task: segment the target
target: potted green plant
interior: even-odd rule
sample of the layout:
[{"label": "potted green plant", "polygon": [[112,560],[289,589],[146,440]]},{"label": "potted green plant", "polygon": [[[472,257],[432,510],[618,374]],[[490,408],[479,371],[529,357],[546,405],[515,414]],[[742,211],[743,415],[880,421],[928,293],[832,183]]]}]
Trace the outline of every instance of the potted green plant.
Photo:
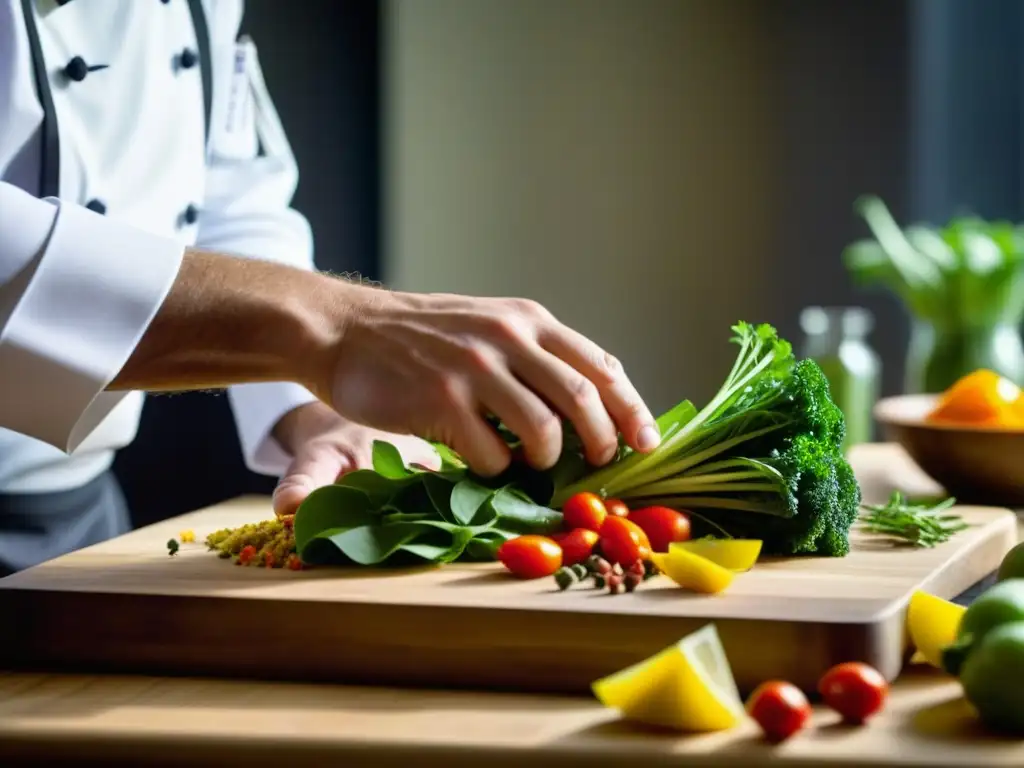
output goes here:
[{"label": "potted green plant", "polygon": [[874,237],[856,241],[843,250],[843,260],[852,277],[861,285],[880,285],[897,294],[911,316],[911,335],[906,364],[905,390],[909,393],[940,393],[965,374],[980,369],[990,369],[1024,386],[1024,349],[1020,329],[1024,316],[1024,226],[972,217],[956,217],[941,227],[916,225],[900,228],[881,199],[869,195],[857,199],[854,210],[863,218]]}]

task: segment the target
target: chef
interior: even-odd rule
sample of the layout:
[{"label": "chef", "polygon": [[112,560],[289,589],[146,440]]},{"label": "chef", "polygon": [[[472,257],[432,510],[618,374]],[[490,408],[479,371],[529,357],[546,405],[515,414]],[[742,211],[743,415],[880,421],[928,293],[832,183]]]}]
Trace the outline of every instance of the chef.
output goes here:
[{"label": "chef", "polygon": [[558,412],[574,422],[594,463],[608,461],[619,430],[636,450],[651,450],[659,439],[650,413],[613,358],[533,304],[516,300],[405,294],[352,284],[314,271],[309,224],[290,204],[297,182],[296,164],[262,77],[254,43],[238,37],[243,0],[0,0],[0,575],[117,535],[129,528],[128,511],[110,469],[116,450],[129,444],[136,433],[144,392],[226,388],[249,468],[281,479],[273,500],[278,514],[292,513],[309,491],[368,461],[372,441],[380,436],[397,444],[407,461],[436,466],[437,456],[421,437],[450,443],[481,473],[499,472],[509,461],[508,451],[481,415],[494,412],[522,436],[527,458],[537,466],[551,466],[561,446]]}]

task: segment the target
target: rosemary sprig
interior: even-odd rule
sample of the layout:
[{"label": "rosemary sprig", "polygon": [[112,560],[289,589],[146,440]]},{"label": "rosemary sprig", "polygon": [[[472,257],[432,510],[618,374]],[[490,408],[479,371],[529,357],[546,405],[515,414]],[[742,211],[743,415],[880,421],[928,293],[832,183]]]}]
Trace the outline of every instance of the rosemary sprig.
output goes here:
[{"label": "rosemary sprig", "polygon": [[933,505],[911,503],[898,491],[894,491],[885,505],[861,505],[864,511],[860,519],[863,529],[869,532],[892,537],[918,547],[930,548],[946,541],[954,534],[969,527],[958,514],[941,514],[954,506],[957,500],[952,497]]}]

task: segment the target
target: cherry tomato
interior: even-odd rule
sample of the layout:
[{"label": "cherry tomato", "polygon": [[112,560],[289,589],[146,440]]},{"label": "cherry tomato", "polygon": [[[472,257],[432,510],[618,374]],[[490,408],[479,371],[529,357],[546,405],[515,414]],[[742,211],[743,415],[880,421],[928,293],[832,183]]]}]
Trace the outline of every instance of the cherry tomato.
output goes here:
[{"label": "cherry tomato", "polygon": [[624,517],[628,517],[630,513],[628,506],[621,499],[606,499],[604,503],[608,516]]},{"label": "cherry tomato", "polygon": [[667,552],[671,542],[685,541],[690,538],[690,519],[686,514],[670,508],[661,506],[653,506],[631,511],[628,518],[642,529],[647,535],[653,552]]},{"label": "cherry tomato", "polygon": [[574,495],[567,500],[562,509],[565,524],[569,529],[583,528],[599,532],[607,516],[607,511],[603,502],[599,496],[590,492],[582,492]]},{"label": "cherry tomato", "polygon": [[818,689],[825,704],[840,714],[846,722],[861,723],[883,708],[888,693],[888,684],[884,677],[874,668],[859,662],[847,662],[835,666],[825,673],[819,682]]},{"label": "cherry tomato", "polygon": [[617,563],[625,567],[631,566],[635,561],[649,559],[651,552],[650,542],[646,534],[640,527],[627,518],[615,517],[607,517],[601,531],[599,545],[601,553],[612,565]]},{"label": "cherry tomato", "polygon": [[758,723],[767,739],[777,742],[785,740],[805,727],[810,720],[812,712],[810,704],[802,691],[790,683],[782,681],[768,681],[757,687],[748,700],[747,710],[751,717]]},{"label": "cherry tomato", "polygon": [[563,553],[561,547],[550,538],[537,535],[523,535],[504,542],[497,551],[497,557],[514,576],[524,579],[542,578],[554,574],[562,564]]},{"label": "cherry tomato", "polygon": [[569,532],[558,534],[551,537],[562,549],[562,566],[569,566],[585,561],[592,553],[600,537],[597,532],[583,528],[577,528]]}]

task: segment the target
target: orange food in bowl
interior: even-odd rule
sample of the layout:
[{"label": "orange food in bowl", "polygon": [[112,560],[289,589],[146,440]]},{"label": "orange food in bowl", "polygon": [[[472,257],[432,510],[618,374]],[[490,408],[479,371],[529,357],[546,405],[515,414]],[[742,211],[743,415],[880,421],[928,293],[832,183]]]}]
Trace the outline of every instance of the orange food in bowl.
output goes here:
[{"label": "orange food in bowl", "polygon": [[1024,428],[1024,395],[1019,387],[1011,381],[992,371],[982,369],[963,377],[943,394],[934,410],[926,417],[929,422],[974,426]]}]

